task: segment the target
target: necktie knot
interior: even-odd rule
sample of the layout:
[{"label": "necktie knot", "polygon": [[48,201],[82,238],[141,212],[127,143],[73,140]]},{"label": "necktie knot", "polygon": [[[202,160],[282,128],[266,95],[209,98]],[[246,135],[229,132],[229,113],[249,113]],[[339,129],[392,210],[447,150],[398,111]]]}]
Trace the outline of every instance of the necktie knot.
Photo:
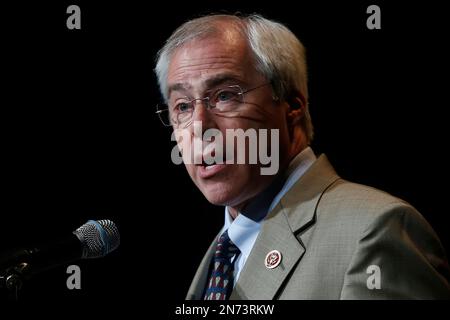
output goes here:
[{"label": "necktie knot", "polygon": [[228,235],[228,231],[227,229],[220,237],[217,244],[215,254],[216,257],[221,258],[231,259],[234,255],[238,253],[239,251],[238,247],[232,242]]}]

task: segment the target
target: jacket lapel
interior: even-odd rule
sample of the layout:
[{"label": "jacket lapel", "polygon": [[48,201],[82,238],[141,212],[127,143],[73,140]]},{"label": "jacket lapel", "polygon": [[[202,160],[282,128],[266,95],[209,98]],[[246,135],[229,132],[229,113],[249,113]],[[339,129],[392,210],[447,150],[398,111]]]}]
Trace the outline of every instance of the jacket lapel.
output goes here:
[{"label": "jacket lapel", "polygon": [[214,253],[216,248],[217,236],[208,249],[199,266],[186,296],[186,300],[199,300],[203,299],[202,295],[206,285],[207,279],[209,275],[209,267]]},{"label": "jacket lapel", "polygon": [[[304,254],[307,247],[307,238],[302,236],[302,231],[315,223],[315,214],[317,205],[324,191],[339,178],[325,156],[321,155],[315,162],[291,189],[285,194],[277,205],[268,215],[261,226],[261,230],[236,284],[230,299],[236,299],[267,300],[276,298],[285,280]],[[272,270],[265,267],[265,259],[268,253],[273,250],[281,251],[282,259],[280,265]]]},{"label": "jacket lapel", "polygon": [[[289,227],[286,217],[282,213],[282,209],[279,204],[274,210],[277,214],[272,215],[266,219],[262,226],[262,229],[248,258],[232,293],[230,300],[242,299],[259,300],[273,299],[273,298],[286,277],[305,251],[293,234]],[[265,267],[265,257],[271,250],[276,250],[280,251],[282,258],[280,265],[272,270]]]}]

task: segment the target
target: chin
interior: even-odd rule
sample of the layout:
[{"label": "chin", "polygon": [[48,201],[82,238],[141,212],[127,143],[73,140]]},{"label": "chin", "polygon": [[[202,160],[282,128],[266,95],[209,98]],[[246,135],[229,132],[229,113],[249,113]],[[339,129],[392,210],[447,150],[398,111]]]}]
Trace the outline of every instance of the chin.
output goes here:
[{"label": "chin", "polygon": [[237,207],[258,193],[264,184],[259,175],[253,173],[258,167],[243,165],[228,165],[226,168],[212,176],[206,178],[202,178],[197,167],[191,165],[187,166],[190,176],[198,188],[209,202],[215,205]]},{"label": "chin", "polygon": [[213,185],[200,186],[200,189],[203,194],[207,200],[211,203],[215,205],[229,206],[233,206],[238,204],[244,200],[241,198],[243,194],[243,190],[242,185],[231,184],[223,183],[217,183]]}]

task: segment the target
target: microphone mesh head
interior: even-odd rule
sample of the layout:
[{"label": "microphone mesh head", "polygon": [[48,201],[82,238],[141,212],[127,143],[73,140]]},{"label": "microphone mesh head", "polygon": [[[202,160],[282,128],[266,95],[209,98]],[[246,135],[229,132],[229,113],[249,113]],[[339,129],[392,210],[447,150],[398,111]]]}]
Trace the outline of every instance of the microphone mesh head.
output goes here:
[{"label": "microphone mesh head", "polygon": [[96,221],[90,220],[73,232],[78,238],[82,244],[82,259],[103,257],[117,248],[120,243],[120,236],[116,225],[111,220],[102,220]]}]

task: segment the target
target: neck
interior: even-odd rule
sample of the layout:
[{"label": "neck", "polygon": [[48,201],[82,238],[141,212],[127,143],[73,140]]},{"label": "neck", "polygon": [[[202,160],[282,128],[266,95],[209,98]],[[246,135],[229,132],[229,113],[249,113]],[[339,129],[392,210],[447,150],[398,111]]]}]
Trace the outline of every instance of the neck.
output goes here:
[{"label": "neck", "polygon": [[[234,221],[239,214],[243,210],[247,211],[251,204],[258,203],[262,196],[270,199],[270,202],[275,197],[277,193],[282,188],[285,178],[286,180],[285,173],[290,163],[296,156],[308,146],[306,140],[302,131],[298,126],[295,129],[294,135],[296,138],[291,141],[290,146],[287,157],[284,163],[281,164],[279,173],[278,173],[270,184],[268,188],[264,191],[254,197],[243,202],[238,205],[232,206],[228,206],[228,211]],[[269,195],[268,193],[272,193],[275,191],[277,192]]]},{"label": "neck", "polygon": [[277,174],[269,185],[260,193],[237,206],[229,206],[228,211],[233,220],[241,213],[247,217],[255,221],[259,221],[263,219],[267,214],[271,204],[273,200],[280,191],[284,184],[287,177],[286,175],[287,167],[289,166],[284,166],[284,169]]},{"label": "neck", "polygon": [[233,220],[238,216],[239,212],[239,211],[238,207],[228,207],[228,211]]}]

